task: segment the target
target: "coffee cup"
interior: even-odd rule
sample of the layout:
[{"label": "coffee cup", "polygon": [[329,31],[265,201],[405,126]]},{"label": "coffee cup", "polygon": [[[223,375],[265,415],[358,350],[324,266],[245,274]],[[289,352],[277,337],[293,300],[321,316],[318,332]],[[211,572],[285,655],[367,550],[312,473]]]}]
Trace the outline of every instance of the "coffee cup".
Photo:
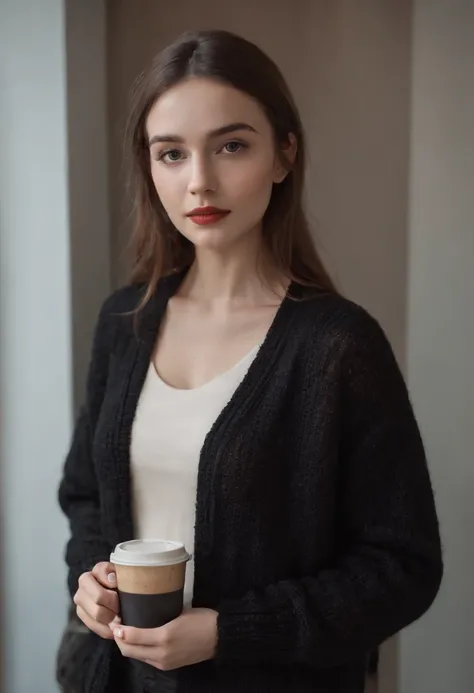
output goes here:
[{"label": "coffee cup", "polygon": [[157,539],[146,539],[123,542],[117,545],[110,558],[115,567],[120,608],[120,614],[123,624],[141,628],[154,628],[159,627],[175,619],[182,613],[186,566],[191,557],[182,543]]}]

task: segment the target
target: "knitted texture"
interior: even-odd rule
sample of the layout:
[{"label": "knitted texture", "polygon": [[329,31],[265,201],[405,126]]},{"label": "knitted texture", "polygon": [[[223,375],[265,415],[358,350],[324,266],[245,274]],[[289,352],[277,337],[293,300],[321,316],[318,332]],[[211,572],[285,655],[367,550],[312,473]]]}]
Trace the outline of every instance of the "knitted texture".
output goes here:
[{"label": "knitted texture", "polygon": [[[367,312],[346,299],[292,285],[248,373],[206,437],[200,457],[196,506],[194,605],[218,610],[218,644],[215,660],[178,671],[177,693],[284,693],[363,693],[367,655],[381,642],[421,616],[433,602],[441,581],[442,563],[438,522],[423,446],[403,378],[383,330]],[[115,293],[102,307],[95,336],[84,408],[78,421],[59,490],[60,503],[72,526],[66,555],[71,595],[76,591],[78,576],[108,556],[117,542],[133,539],[130,472],[130,438],[135,411],[163,314],[183,275],[175,275],[162,281],[137,323],[130,314],[142,297],[142,287],[130,286]],[[87,693],[110,691],[114,667],[113,651],[106,647],[89,678]],[[115,680],[113,693],[123,693]]]}]

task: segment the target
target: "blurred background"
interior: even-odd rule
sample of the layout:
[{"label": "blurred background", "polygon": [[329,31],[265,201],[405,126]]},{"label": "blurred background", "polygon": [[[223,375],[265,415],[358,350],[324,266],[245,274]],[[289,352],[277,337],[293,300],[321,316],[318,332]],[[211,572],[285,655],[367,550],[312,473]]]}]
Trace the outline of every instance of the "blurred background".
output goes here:
[{"label": "blurred background", "polygon": [[474,501],[474,362],[474,0],[127,0],[0,0],[0,612],[1,690],[7,693],[53,693],[56,649],[65,624],[67,607],[63,553],[68,528],[57,507],[56,491],[77,408],[82,396],[93,328],[100,303],[111,290],[127,280],[125,249],[131,225],[122,147],[128,95],[134,79],[159,49],[187,28],[225,28],[258,43],[278,63],[291,86],[305,123],[311,156],[306,195],[316,239],[343,292],[373,313],[385,328],[405,374],[427,448],[445,545],[446,574],[440,595],[427,616],[382,647],[377,685],[378,693],[468,693],[474,689]]}]

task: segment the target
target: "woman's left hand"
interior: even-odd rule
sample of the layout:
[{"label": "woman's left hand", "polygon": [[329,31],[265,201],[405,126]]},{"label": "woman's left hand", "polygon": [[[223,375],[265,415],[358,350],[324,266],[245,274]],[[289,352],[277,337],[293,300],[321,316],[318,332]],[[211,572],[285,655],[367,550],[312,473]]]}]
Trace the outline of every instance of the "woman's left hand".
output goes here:
[{"label": "woman's left hand", "polygon": [[110,627],[114,634],[115,641],[121,651],[123,656],[143,661],[161,670],[165,671],[199,663],[214,658],[217,642],[217,621],[218,613],[210,609],[200,608],[186,610],[177,618],[164,626],[153,629],[142,629],[110,623]]}]

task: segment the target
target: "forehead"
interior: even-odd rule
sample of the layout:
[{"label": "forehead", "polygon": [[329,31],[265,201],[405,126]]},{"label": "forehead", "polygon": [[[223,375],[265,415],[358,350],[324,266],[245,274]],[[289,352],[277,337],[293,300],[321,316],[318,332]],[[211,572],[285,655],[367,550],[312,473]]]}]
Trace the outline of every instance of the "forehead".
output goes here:
[{"label": "forehead", "polygon": [[260,134],[270,133],[271,127],[260,105],[248,95],[228,85],[209,79],[193,78],[180,83],[166,91],[152,106],[147,119],[147,130],[148,136],[171,133],[189,138],[203,136],[208,132],[233,122],[244,122],[250,125]]}]

